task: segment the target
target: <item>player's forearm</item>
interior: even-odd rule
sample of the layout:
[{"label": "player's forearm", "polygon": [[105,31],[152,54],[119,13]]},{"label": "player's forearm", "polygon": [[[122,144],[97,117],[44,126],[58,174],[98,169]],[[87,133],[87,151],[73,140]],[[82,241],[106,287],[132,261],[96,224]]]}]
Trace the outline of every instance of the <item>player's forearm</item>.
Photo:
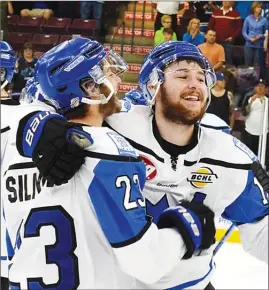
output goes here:
[{"label": "player's forearm", "polygon": [[250,254],[260,260],[268,264],[268,216],[265,216],[263,219],[255,223],[250,224],[246,224],[238,226],[240,233],[241,238],[244,249]]},{"label": "player's forearm", "polygon": [[126,247],[120,248],[114,248],[114,252],[117,258],[118,263],[124,272],[134,277],[147,284],[152,284],[157,282],[174,268],[182,258],[186,252],[186,248],[182,238],[175,229],[166,229],[158,230],[155,224],[152,225],[140,240]]}]

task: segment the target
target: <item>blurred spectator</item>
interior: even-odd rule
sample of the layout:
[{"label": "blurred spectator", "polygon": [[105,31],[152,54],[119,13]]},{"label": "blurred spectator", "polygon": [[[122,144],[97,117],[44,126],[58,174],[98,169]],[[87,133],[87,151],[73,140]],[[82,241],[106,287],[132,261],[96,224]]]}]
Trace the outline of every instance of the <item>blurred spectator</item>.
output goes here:
[{"label": "blurred spectator", "polygon": [[236,83],[236,87],[234,97],[234,104],[237,106],[241,107],[244,102],[244,101],[248,96],[253,94],[255,86],[259,80],[259,76],[257,68],[246,66],[239,66],[237,69]]},{"label": "blurred spectator", "polygon": [[183,35],[187,32],[187,28],[191,19],[196,18],[196,10],[194,6],[193,2],[185,2],[184,8],[181,12],[183,11],[182,15],[180,19],[180,24],[177,28],[177,33],[178,39],[182,40],[183,39]]},{"label": "blurred spectator", "polygon": [[214,9],[220,8],[218,4],[218,2],[213,1],[215,2],[209,1],[210,2],[204,1],[197,1],[193,3],[196,11],[196,17],[200,19],[201,23],[200,24],[200,29],[202,32],[206,32],[209,20],[212,14]]},{"label": "blurred spectator", "polygon": [[[34,58],[34,53],[32,44],[28,42],[23,45],[22,53],[22,57],[20,58],[19,59],[16,65],[16,73],[14,74],[13,83],[14,84],[13,88],[13,92],[20,92],[25,85],[28,79],[32,77],[34,72],[34,70],[37,60],[38,59]],[[23,78],[19,77],[23,75]]]},{"label": "blurred spectator", "polygon": [[216,43],[216,31],[212,30],[208,30],[205,36],[206,42],[198,46],[198,47],[206,57],[209,61],[213,67],[215,71],[217,71],[222,67],[225,62],[225,54],[224,49],[221,45]]},{"label": "blurred spectator", "polygon": [[233,128],[234,123],[233,102],[233,96],[231,92],[226,89],[227,79],[224,75],[223,73],[216,73],[217,80],[216,84],[211,90],[211,101],[209,106],[207,110],[207,112],[215,114],[223,120]]},{"label": "blurred spectator", "polygon": [[163,15],[171,15],[172,25],[171,27],[175,33],[177,30],[177,13],[181,6],[182,6],[183,9],[184,4],[180,4],[180,2],[179,1],[169,2],[156,1],[152,1],[152,5],[154,9],[155,7],[157,11],[157,13],[154,26],[154,30],[157,31],[161,29],[162,23],[161,19]]},{"label": "blurred spectator", "polygon": [[[251,96],[245,109],[246,115],[245,129],[242,136],[242,140],[256,155],[258,154],[259,138],[262,133],[263,122],[264,118],[265,99],[265,94],[266,88],[264,83],[261,79],[260,82],[256,85],[255,90],[255,95]],[[268,170],[269,166],[269,142],[267,142],[267,149],[266,147],[267,154],[266,159],[265,157],[267,170]],[[267,133],[267,141],[268,139],[268,135]],[[267,131],[268,133],[268,128]]]},{"label": "blurred spectator", "polygon": [[[243,35],[246,40],[246,43],[244,49],[245,60],[245,64],[251,66],[256,65],[254,66],[259,66],[260,62],[260,57],[262,57],[266,30],[268,30],[268,22],[266,18],[261,16],[262,4],[258,2],[254,2],[251,8],[252,14],[247,17],[244,23],[243,30]],[[264,66],[264,62],[260,65]]]},{"label": "blurred spectator", "polygon": [[[100,20],[102,15],[104,1],[80,1],[80,14],[82,19],[91,19]],[[92,18],[91,15],[91,11],[92,13]]]},{"label": "blurred spectator", "polygon": [[232,8],[233,3],[230,1],[222,1],[223,7],[220,9],[215,9],[209,21],[208,25],[208,29],[212,29],[216,31],[217,39],[218,44],[222,44],[225,50],[226,63],[232,64],[232,45],[241,32],[241,20],[240,15],[237,11]]},{"label": "blurred spectator", "polygon": [[186,32],[183,36],[183,41],[191,43],[197,46],[200,44],[204,43],[205,39],[205,35],[200,32],[200,20],[196,18],[192,18],[194,19],[191,19],[187,28],[187,34]]},{"label": "blurred spectator", "polygon": [[269,3],[268,1],[264,1],[263,4],[262,14],[261,15],[267,19],[269,22]]},{"label": "blurred spectator", "polygon": [[[163,32],[164,28],[170,28],[171,30],[172,23],[172,19],[170,15],[163,15],[161,19],[162,24],[163,28],[162,26],[159,30],[155,31],[154,42],[154,44],[155,46],[165,41],[164,35]],[[173,32],[172,40],[177,40],[177,37],[175,33]]]},{"label": "blurred spectator", "polygon": [[171,28],[164,28],[163,31],[164,40],[167,41],[171,41],[173,37],[174,32],[173,31]]},{"label": "blurred spectator", "polygon": [[53,14],[53,10],[51,9],[51,5],[50,1],[30,1],[32,2],[32,6],[31,9],[29,8],[22,9],[19,14],[23,17],[35,17],[39,18],[44,17],[42,18],[49,19]]}]

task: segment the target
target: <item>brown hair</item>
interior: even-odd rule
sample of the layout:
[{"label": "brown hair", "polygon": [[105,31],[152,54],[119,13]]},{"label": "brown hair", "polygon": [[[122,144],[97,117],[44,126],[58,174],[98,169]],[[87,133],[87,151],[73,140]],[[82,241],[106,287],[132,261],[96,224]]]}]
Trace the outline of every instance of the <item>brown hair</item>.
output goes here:
[{"label": "brown hair", "polygon": [[32,43],[28,42],[27,42],[25,43],[24,43],[22,51],[23,49],[23,51],[27,49],[32,49],[33,51],[33,47]]},{"label": "brown hair", "polygon": [[262,7],[263,6],[262,3],[261,3],[257,1],[256,1],[252,4],[251,9],[251,13],[253,14],[255,9],[258,7]]},{"label": "brown hair", "polygon": [[172,28],[164,28],[163,30],[163,34],[166,33],[172,35],[174,34],[172,33],[174,33]]}]

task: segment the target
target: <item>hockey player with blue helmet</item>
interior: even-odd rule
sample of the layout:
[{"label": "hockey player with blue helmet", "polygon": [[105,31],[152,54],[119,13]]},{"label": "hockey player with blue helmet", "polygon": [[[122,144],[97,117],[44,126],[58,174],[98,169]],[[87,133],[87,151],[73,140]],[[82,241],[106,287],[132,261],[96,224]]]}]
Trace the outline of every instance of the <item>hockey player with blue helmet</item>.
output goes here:
[{"label": "hockey player with blue helmet", "polygon": [[[214,212],[216,217],[222,217],[237,225],[245,251],[268,264],[268,202],[269,180],[267,175],[254,154],[243,144],[231,135],[197,125],[203,116],[210,101],[210,90],[215,83],[216,79],[214,71],[208,61],[196,46],[188,43],[178,41],[164,42],[152,50],[143,62],[139,78],[139,85],[143,92],[149,106],[138,105],[126,114],[126,110],[121,113],[112,115],[106,119],[107,125],[123,136],[137,149],[147,168],[147,179],[143,192],[146,202],[147,213],[151,216],[156,223],[165,208],[169,214],[169,208],[186,199],[193,204],[203,204],[207,206]],[[179,263],[168,275],[150,287],[156,289],[183,289],[187,288],[200,289],[210,288],[210,282],[214,268],[213,252],[213,247]],[[141,285],[143,289],[149,285]],[[154,112],[151,110],[154,104]]]}]

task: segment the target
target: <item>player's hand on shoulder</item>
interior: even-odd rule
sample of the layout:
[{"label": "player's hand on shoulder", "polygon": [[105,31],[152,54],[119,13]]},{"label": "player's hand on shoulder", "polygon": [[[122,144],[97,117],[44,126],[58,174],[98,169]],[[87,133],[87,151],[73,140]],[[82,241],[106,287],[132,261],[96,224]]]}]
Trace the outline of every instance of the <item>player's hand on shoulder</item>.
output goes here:
[{"label": "player's hand on shoulder", "polygon": [[178,206],[171,207],[165,210],[161,215],[157,224],[158,228],[176,228],[181,235],[186,245],[187,251],[183,258],[186,259],[191,258],[193,254],[197,251],[207,249],[215,243],[215,236],[216,230],[214,220],[214,213],[207,206],[200,204],[191,203],[186,201],[182,201]]},{"label": "player's hand on shoulder", "polygon": [[[56,114],[48,114],[48,112],[38,112],[22,122],[24,128],[19,129],[22,135],[21,138],[17,138],[17,148],[21,155],[32,158],[33,161],[39,170],[43,178],[49,182],[49,185],[60,185],[68,182],[80,168],[85,161],[85,154],[84,150],[87,137],[87,133],[83,131],[82,127],[77,124],[68,122],[64,117]],[[18,139],[23,141],[19,142],[18,143]],[[90,141],[88,139],[88,146]]]}]

